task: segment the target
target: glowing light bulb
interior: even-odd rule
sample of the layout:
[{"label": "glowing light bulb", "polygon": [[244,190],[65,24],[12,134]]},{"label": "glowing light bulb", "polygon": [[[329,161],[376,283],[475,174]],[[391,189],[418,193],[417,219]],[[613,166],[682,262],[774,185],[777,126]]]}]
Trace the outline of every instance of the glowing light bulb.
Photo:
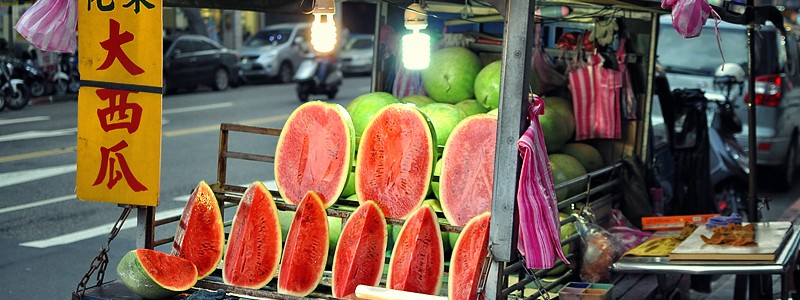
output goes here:
[{"label": "glowing light bulb", "polygon": [[412,3],[405,12],[405,27],[413,32],[402,37],[402,60],[405,68],[411,70],[418,70],[425,69],[429,66],[430,62],[431,43],[429,34],[419,32],[427,27],[427,17],[424,13],[425,11],[418,3]]},{"label": "glowing light bulb", "polygon": [[333,0],[316,0],[314,9],[313,10],[314,20],[311,27],[311,40],[310,42],[314,50],[318,52],[325,53],[334,50],[337,40],[337,30],[333,16],[335,13],[335,5]]}]

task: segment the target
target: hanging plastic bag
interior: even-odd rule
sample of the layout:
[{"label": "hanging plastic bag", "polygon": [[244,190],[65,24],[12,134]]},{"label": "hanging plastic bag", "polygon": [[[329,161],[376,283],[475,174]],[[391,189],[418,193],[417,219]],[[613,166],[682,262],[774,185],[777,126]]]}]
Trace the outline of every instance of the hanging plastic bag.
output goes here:
[{"label": "hanging plastic bag", "polygon": [[535,80],[534,92],[543,94],[552,90],[565,87],[567,83],[567,79],[563,72],[558,70],[558,68],[555,64],[550,56],[542,49],[541,42],[540,29],[541,25],[537,23],[535,36],[536,40],[535,45],[533,50],[532,65],[533,72],[532,76]]},{"label": "hanging plastic bag", "polygon": [[549,269],[554,267],[556,256],[568,265],[569,263],[562,251],[560,236],[560,223],[557,206],[555,190],[543,135],[538,116],[544,113],[544,100],[533,94],[529,111],[530,125],[518,142],[518,146],[522,160],[517,197],[519,212],[519,228],[518,249],[525,258],[526,267],[530,269]]},{"label": "hanging plastic bag", "polygon": [[43,51],[66,53],[64,52],[74,53],[77,47],[76,31],[77,17],[77,9],[75,0],[38,0],[22,15],[14,28],[27,40],[37,48]]},{"label": "hanging plastic bag", "polygon": [[587,221],[582,217],[578,217],[576,224],[577,231],[581,237],[582,253],[582,264],[580,274],[581,281],[594,283],[599,282],[609,282],[611,278],[611,266],[620,256],[623,253],[621,243],[613,235],[603,228]]},{"label": "hanging plastic bag", "polygon": [[595,52],[589,55],[586,62],[582,60],[583,49],[579,47],[568,72],[569,88],[572,96],[576,128],[575,141],[597,138],[619,139],[621,135],[620,108],[620,91],[623,85],[623,73],[619,71],[602,67],[604,60],[600,54]]},{"label": "hanging plastic bag", "polygon": [[673,26],[679,34],[686,38],[692,38],[700,35],[703,27],[713,10],[706,0],[662,0],[662,8],[671,10],[673,22]]}]

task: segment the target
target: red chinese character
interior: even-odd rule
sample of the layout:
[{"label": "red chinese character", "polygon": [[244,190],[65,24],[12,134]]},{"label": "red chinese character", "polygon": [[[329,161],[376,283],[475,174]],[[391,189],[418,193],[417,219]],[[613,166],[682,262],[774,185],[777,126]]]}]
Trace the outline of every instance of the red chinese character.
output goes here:
[{"label": "red chinese character", "polygon": [[[111,148],[101,147],[100,149],[102,162],[97,176],[93,186],[96,186],[106,181],[106,174],[108,174],[108,181],[106,185],[108,189],[112,189],[120,179],[124,178],[130,188],[135,192],[139,192],[148,190],[146,186],[139,182],[132,173],[124,155],[120,151],[126,148],[128,145],[126,141],[122,140]],[[120,170],[116,170],[118,166]]]},{"label": "red chinese character", "polygon": [[139,93],[134,91],[130,91],[113,89],[99,89],[95,92],[99,98],[103,100],[108,100],[108,108],[97,109],[97,114],[102,129],[106,132],[117,129],[127,129],[128,133],[136,132],[139,126],[143,109],[141,106],[135,103],[127,103],[128,93]]},{"label": "red chinese character", "polygon": [[106,40],[100,43],[103,49],[107,50],[108,54],[105,60],[97,70],[104,70],[110,67],[116,59],[119,61],[128,73],[132,75],[139,75],[145,71],[134,63],[121,48],[122,45],[134,40],[134,35],[127,31],[121,34],[120,33],[120,23],[113,19],[110,19],[109,39]]}]

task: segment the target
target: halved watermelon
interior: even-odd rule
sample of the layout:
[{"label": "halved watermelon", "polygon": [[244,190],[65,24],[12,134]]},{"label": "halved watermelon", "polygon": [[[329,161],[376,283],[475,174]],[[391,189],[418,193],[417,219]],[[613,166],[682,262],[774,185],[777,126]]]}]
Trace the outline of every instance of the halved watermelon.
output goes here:
[{"label": "halved watermelon", "polygon": [[440,228],[434,211],[429,205],[424,204],[413,212],[405,222],[394,246],[390,262],[386,284],[388,288],[426,294],[438,295],[440,291],[444,269],[444,251]]},{"label": "halved watermelon", "polygon": [[281,132],[276,148],[274,162],[274,174],[277,187],[283,199],[290,204],[298,204],[309,190],[313,190],[322,197],[326,209],[338,200],[345,186],[354,157],[355,139],[353,124],[348,113],[341,105],[312,100],[298,107],[287,120]]},{"label": "halved watermelon", "polygon": [[450,265],[448,279],[448,296],[450,300],[473,299],[478,299],[477,295],[478,285],[480,278],[480,274],[486,259],[488,251],[488,246],[490,218],[490,213],[486,212],[471,219],[463,229],[455,245],[450,261]]},{"label": "halved watermelon", "polygon": [[442,156],[442,168],[439,180],[439,198],[444,215],[451,224],[458,226],[464,226],[472,218],[491,209],[497,126],[497,117],[486,114],[481,114],[468,117],[458,124],[452,133]]},{"label": "halved watermelon", "polygon": [[333,260],[331,284],[334,297],[342,298],[355,293],[356,286],[361,285],[378,286],[382,277],[388,238],[387,226],[382,211],[373,201],[366,201],[358,207],[356,211],[350,215],[343,229],[336,248],[336,252]]},{"label": "halved watermelon", "polygon": [[418,207],[426,197],[432,174],[436,150],[435,134],[426,116],[412,104],[390,104],[379,111],[366,126],[360,141],[355,172],[356,176],[356,193],[361,204],[367,200],[374,200],[388,218],[405,218]]},{"label": "halved watermelon", "polygon": [[136,294],[146,299],[160,299],[173,296],[179,292],[187,290],[197,283],[197,270],[194,264],[185,259],[149,249],[136,249],[127,253],[118,264],[117,271],[120,278],[127,287]]},{"label": "halved watermelon", "polygon": [[195,189],[189,199],[182,214],[175,236],[171,254],[191,261],[197,267],[198,279],[204,278],[213,272],[222,258],[225,238],[222,217],[218,202],[212,189],[202,180]]},{"label": "halved watermelon", "polygon": [[277,270],[281,255],[282,239],[277,208],[269,191],[262,183],[257,181],[250,185],[243,195],[239,204],[231,226],[222,271],[223,279],[226,284],[247,288],[260,289],[272,280]]},{"label": "halved watermelon", "polygon": [[320,281],[326,264],[329,246],[328,221],[321,197],[313,191],[309,191],[298,206],[287,237],[282,258],[278,281],[278,292],[284,294],[303,297],[311,293],[316,288]]}]

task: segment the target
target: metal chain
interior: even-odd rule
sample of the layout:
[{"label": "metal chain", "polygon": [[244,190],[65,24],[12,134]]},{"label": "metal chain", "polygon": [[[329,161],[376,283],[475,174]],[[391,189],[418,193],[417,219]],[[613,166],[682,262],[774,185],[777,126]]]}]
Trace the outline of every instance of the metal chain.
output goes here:
[{"label": "metal chain", "polygon": [[526,267],[526,262],[525,257],[520,254],[519,254],[521,259],[523,263],[523,267],[527,275],[533,278],[533,280],[534,284],[535,284],[540,296],[544,299],[549,300],[551,299],[549,293],[543,286],[540,280],[533,270],[529,268]]},{"label": "metal chain", "polygon": [[95,257],[91,263],[88,271],[79,283],[73,296],[73,299],[82,299],[87,289],[91,287],[87,287],[87,285],[94,272],[97,271],[97,281],[96,285],[92,287],[99,286],[103,283],[105,272],[109,262],[108,253],[110,250],[110,245],[112,241],[118,234],[120,232],[125,221],[133,208],[129,206],[125,206],[122,213],[114,225],[110,233],[106,242],[102,247],[99,254]]}]

